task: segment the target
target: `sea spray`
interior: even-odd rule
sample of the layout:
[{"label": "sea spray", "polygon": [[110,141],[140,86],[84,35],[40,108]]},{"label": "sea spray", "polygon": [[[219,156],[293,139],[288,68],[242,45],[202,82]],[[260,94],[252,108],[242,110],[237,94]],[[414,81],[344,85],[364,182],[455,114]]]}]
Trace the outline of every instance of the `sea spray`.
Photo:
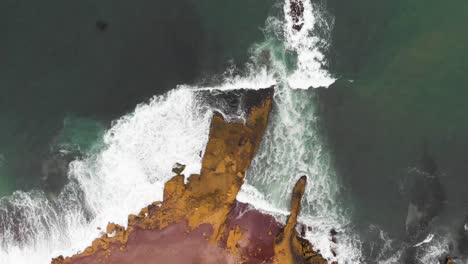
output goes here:
[{"label": "sea spray", "polygon": [[[287,81],[291,88],[300,88],[304,89],[312,87],[327,87],[332,84],[335,80],[323,67],[326,61],[323,54],[320,50],[325,40],[316,34],[316,29],[319,24],[318,21],[321,20],[321,27],[332,27],[323,17],[323,13],[318,13],[315,7],[310,0],[297,1],[302,3],[303,9],[300,19],[303,26],[298,30],[294,28],[294,24],[290,2],[290,0],[285,0],[283,7],[285,24],[283,22],[285,43],[286,48],[297,53],[297,61],[296,68],[293,73],[288,76]],[[325,28],[325,32],[330,32],[332,28]]]},{"label": "sea spray", "polygon": [[[265,200],[269,202],[268,207],[274,216],[281,212],[288,211],[291,190],[298,178],[303,175],[307,175],[309,179],[303,203],[303,208],[300,219],[304,225],[308,226],[306,236],[325,258],[343,263],[359,263],[361,256],[361,244],[351,225],[349,225],[350,217],[339,195],[340,184],[334,170],[331,157],[320,134],[319,117],[316,107],[317,99],[313,90],[297,90],[293,88],[327,87],[336,80],[322,67],[325,61],[320,49],[324,47],[323,40],[315,34],[319,25],[325,32],[330,31],[330,23],[317,12],[311,1],[301,1],[304,9],[298,21],[303,25],[299,30],[295,29],[289,1],[284,1],[281,13],[285,18],[268,17],[264,31],[266,36],[265,42],[255,45],[253,51],[254,61],[261,61],[264,51],[269,50],[270,66],[275,73],[279,83],[276,88],[270,121],[261,146],[246,177],[248,183],[239,195],[240,200],[251,203],[258,208],[265,208]],[[339,243],[333,242],[331,230],[337,231],[335,238]],[[291,61],[295,62],[291,67]]]},{"label": "sea spray", "polygon": [[[300,176],[307,175],[309,179],[303,203],[303,207],[300,220],[307,228],[306,236],[322,254],[326,258],[330,260],[338,260],[343,263],[357,263],[360,257],[360,244],[349,225],[349,217],[346,211],[341,209],[344,205],[340,201],[338,180],[332,166],[330,157],[320,136],[318,114],[313,103],[316,99],[312,90],[292,90],[287,88],[277,88],[269,125],[265,134],[263,142],[246,176],[247,182],[269,201],[269,208],[274,208],[273,212],[289,210],[290,193],[294,184]],[[263,207],[255,196],[248,198],[248,194],[256,194],[244,188],[240,196],[242,201],[252,203],[258,207]],[[330,234],[331,230],[337,231],[338,243],[334,243]]]},{"label": "sea spray", "polygon": [[[337,195],[339,186],[330,159],[318,132],[318,118],[314,103],[313,92],[306,90],[293,90],[289,88],[305,88],[331,85],[334,80],[322,66],[325,59],[320,51],[321,40],[313,34],[318,18],[310,1],[304,1],[304,25],[300,33],[292,30],[288,7],[289,0],[283,3],[283,17],[271,17],[267,19],[266,31],[271,30],[274,34],[266,36],[266,42],[254,45],[252,63],[247,65],[247,75],[228,76],[222,84],[211,87],[199,87],[181,86],[165,95],[153,98],[149,103],[138,106],[134,112],[119,119],[104,136],[102,151],[70,163],[69,182],[56,199],[49,199],[42,191],[17,192],[12,196],[1,200],[0,220],[4,234],[1,238],[0,258],[7,263],[48,263],[51,257],[59,255],[70,255],[84,249],[100,232],[97,228],[104,228],[109,221],[125,226],[128,214],[135,213],[148,204],[162,198],[163,183],[170,178],[172,165],[177,162],[187,165],[185,174],[199,173],[202,154],[207,140],[209,124],[213,109],[194,95],[194,89],[221,90],[245,88],[258,89],[277,84],[275,92],[275,104],[262,146],[247,175],[248,185],[244,186],[238,198],[243,201],[251,202],[262,210],[271,212],[283,221],[288,211],[288,201],[293,184],[298,177],[306,175],[310,178],[305,196],[301,222],[312,229],[307,229],[306,236],[330,260],[337,259],[342,263],[356,263],[359,256],[359,245],[346,227],[347,217],[340,207]],[[330,238],[331,229],[338,231],[336,245]]]},{"label": "sea spray", "polygon": [[[186,164],[185,174],[199,173],[204,149],[208,138],[209,125],[214,110],[219,111],[224,109],[211,107],[202,95],[207,89],[201,91],[189,86],[181,86],[165,95],[155,97],[147,103],[137,106],[134,112],[118,119],[104,135],[99,152],[94,153],[70,163],[68,176],[69,182],[55,198],[48,197],[43,191],[36,190],[28,192],[17,191],[11,196],[0,200],[0,224],[2,232],[0,239],[0,259],[6,263],[48,263],[52,257],[60,255],[68,256],[79,252],[88,246],[101,232],[98,228],[104,228],[109,221],[126,227],[128,214],[136,214],[142,208],[154,201],[161,200],[164,183],[172,177],[171,170],[175,162]],[[248,80],[232,80],[224,87],[212,87],[217,90],[238,89],[248,81],[259,82],[251,76]]]},{"label": "sea spray", "polygon": [[101,152],[70,163],[69,182],[55,200],[50,200],[42,191],[16,192],[11,196],[0,200],[0,224],[2,232],[0,239],[0,259],[5,263],[48,263],[53,256],[74,254],[86,247],[100,232],[97,228],[104,228],[109,221],[125,226],[129,213],[138,213],[140,209],[154,201],[162,199],[163,184],[171,177],[171,168],[176,161],[186,165],[186,173],[198,173],[201,165],[201,153],[206,145],[210,120],[212,115],[209,108],[200,104],[192,90],[180,88],[162,96],[154,97],[149,103],[139,105],[133,113],[119,119],[104,136],[104,146]]}]

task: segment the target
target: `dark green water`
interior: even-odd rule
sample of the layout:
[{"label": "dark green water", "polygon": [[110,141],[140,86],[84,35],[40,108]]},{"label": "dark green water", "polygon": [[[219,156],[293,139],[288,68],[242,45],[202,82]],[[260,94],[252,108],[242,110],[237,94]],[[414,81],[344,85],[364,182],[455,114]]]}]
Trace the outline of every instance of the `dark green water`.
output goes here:
[{"label": "dark green water", "polygon": [[[97,150],[103,133],[113,120],[133,110],[136,105],[157,94],[161,94],[183,83],[213,82],[232,64],[241,65],[249,59],[249,47],[264,40],[261,28],[276,2],[272,0],[202,1],[187,0],[172,2],[142,0],[132,1],[90,1],[66,2],[55,0],[38,1],[4,0],[0,5],[0,197],[19,189],[44,188],[51,191],[58,191],[65,181],[66,167],[68,161]],[[458,234],[468,210],[467,181],[468,161],[467,85],[468,53],[464,50],[467,45],[468,2],[460,0],[443,1],[327,0],[326,8],[334,19],[330,47],[326,54],[330,70],[339,80],[327,90],[317,91],[323,129],[338,174],[353,211],[353,223],[366,241],[373,241],[368,227],[375,224],[401,243],[413,244],[421,240],[419,235],[411,237],[405,229],[409,203],[423,197],[428,201],[439,200],[441,205],[426,204],[429,209],[437,208],[426,231]],[[435,174],[440,184],[415,184],[414,168],[430,172],[434,163],[438,167]],[[465,245],[453,243],[454,252],[462,252]],[[364,261],[371,263],[377,257],[368,252]],[[372,247],[365,241],[364,251]]]},{"label": "dark green water", "polygon": [[466,32],[468,5],[467,1],[374,1],[360,0],[343,2],[331,0],[328,7],[335,16],[332,48],[329,53],[334,71],[343,78],[332,86],[323,102],[328,136],[332,145],[338,170],[348,184],[348,188],[356,200],[356,218],[365,230],[371,223],[380,225],[394,234],[403,234],[410,193],[425,192],[424,186],[408,187],[403,185],[413,176],[407,171],[417,166],[426,146],[427,152],[434,160],[440,172],[439,179],[443,185],[437,191],[446,195],[446,202],[434,221],[440,221],[446,230],[462,230],[464,216],[468,213],[467,181],[468,133],[467,118],[468,78],[466,74],[468,67],[467,52],[468,36]]},{"label": "dark green water", "polygon": [[[70,140],[81,147],[80,151],[73,149],[76,155],[99,137],[112,120],[134,109],[136,105],[155,95],[174,88],[179,84],[202,82],[209,76],[222,73],[230,63],[241,64],[248,59],[247,51],[251,44],[263,39],[260,29],[272,6],[272,0],[255,1],[247,0],[225,3],[218,1],[185,1],[172,2],[140,0],[136,1],[80,1],[72,3],[54,0],[40,1],[5,1],[0,2],[0,154],[0,197],[17,189],[28,189],[41,184],[42,171],[50,156],[62,156],[54,152],[57,141]],[[108,26],[102,31],[95,25],[100,21]]]}]

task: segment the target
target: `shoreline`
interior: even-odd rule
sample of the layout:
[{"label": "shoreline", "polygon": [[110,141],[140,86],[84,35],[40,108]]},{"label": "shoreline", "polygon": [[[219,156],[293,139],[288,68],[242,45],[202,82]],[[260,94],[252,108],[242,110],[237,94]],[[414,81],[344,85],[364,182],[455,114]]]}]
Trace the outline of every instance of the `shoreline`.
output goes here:
[{"label": "shoreline", "polygon": [[52,264],[85,263],[145,263],[150,260],[165,263],[225,263],[328,263],[313,248],[307,240],[300,238],[295,229],[307,178],[302,177],[295,186],[291,206],[291,213],[285,226],[278,223],[273,216],[261,213],[248,205],[237,201],[236,197],[244,181],[245,174],[262,140],[272,105],[272,88],[268,92],[262,91],[258,93],[262,100],[252,100],[245,123],[229,123],[219,114],[214,115],[211,123],[209,139],[202,161],[201,175],[194,174],[187,178],[180,172],[165,184],[163,201],[154,203],[142,209],[138,215],[129,215],[127,229],[111,223],[107,226],[106,234],[96,240],[82,252],[70,257],[59,256],[52,260]]}]

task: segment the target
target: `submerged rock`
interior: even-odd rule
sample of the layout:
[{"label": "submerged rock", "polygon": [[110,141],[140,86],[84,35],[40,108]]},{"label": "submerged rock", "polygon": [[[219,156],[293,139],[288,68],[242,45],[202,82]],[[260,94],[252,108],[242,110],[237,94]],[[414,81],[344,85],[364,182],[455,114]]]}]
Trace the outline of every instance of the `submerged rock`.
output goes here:
[{"label": "submerged rock", "polygon": [[154,203],[142,209],[138,215],[129,215],[127,229],[110,223],[105,234],[96,240],[80,254],[65,258],[61,255],[53,260],[52,264],[83,263],[209,263],[327,263],[321,256],[312,250],[312,245],[306,240],[299,237],[295,229],[306,182],[306,178],[302,177],[294,188],[290,216],[287,223],[284,227],[271,216],[256,211],[248,205],[237,202],[236,197],[244,181],[245,174],[261,142],[267,123],[272,104],[270,95],[251,106],[245,123],[229,123],[218,113],[213,117],[208,141],[202,162],[201,174],[192,174],[185,183],[182,166],[177,166],[177,174],[165,184],[163,201]]},{"label": "submerged rock", "polygon": [[100,32],[104,32],[108,29],[109,25],[106,21],[100,19],[96,21],[96,29]]},{"label": "submerged rock", "polygon": [[178,175],[181,175],[184,170],[186,167],[187,166],[179,163],[178,163],[174,164],[174,165],[172,169],[172,172]]},{"label": "submerged rock", "polygon": [[292,26],[294,30],[299,31],[301,30],[304,24],[304,17],[303,19],[304,11],[304,7],[303,0],[290,0],[291,17],[292,17],[293,22],[293,26]]},{"label": "submerged rock", "polygon": [[401,257],[401,261],[405,263],[418,263],[417,257],[418,247],[431,241],[433,237],[432,230],[434,221],[445,207],[446,197],[443,186],[439,178],[440,174],[437,164],[433,156],[430,155],[426,143],[423,149],[422,156],[419,161],[418,166],[410,171],[411,181],[409,185],[409,201],[405,223],[406,237],[406,242],[412,246],[405,249]]}]

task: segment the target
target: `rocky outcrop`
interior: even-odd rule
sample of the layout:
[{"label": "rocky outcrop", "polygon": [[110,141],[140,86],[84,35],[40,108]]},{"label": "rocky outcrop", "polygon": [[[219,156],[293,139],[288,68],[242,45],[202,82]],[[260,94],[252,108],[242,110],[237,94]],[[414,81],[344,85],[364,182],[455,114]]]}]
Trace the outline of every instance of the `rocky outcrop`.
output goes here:
[{"label": "rocky outcrop", "polygon": [[294,189],[291,215],[286,226],[282,227],[273,217],[254,210],[248,205],[237,202],[236,197],[244,181],[245,174],[260,144],[272,105],[271,94],[251,107],[245,123],[227,123],[222,116],[217,113],[212,120],[209,138],[202,162],[201,175],[192,175],[185,181],[181,166],[177,166],[175,171],[179,173],[165,184],[163,201],[154,203],[145,208],[137,215],[130,215],[128,219],[128,229],[114,224],[109,224],[105,235],[93,241],[92,245],[79,254],[65,258],[61,256],[53,260],[52,264],[117,263],[281,263],[326,263],[319,254],[314,253],[309,242],[298,237],[295,228],[306,181],[305,177],[301,178]]},{"label": "rocky outcrop", "polygon": [[314,251],[309,241],[298,236],[296,229],[298,215],[301,209],[301,200],[305,190],[306,182],[306,177],[302,176],[296,184],[293,190],[291,205],[291,213],[284,228],[276,238],[274,247],[275,255],[275,263],[289,264],[296,263],[305,263],[318,264],[327,263],[327,261],[323,259],[321,255]]},{"label": "rocky outcrop", "polygon": [[445,264],[455,264],[455,262],[453,258],[449,256],[447,256],[445,262]]},{"label": "rocky outcrop", "polygon": [[297,31],[301,30],[304,24],[304,16],[303,18],[304,12],[304,7],[303,0],[290,0],[290,15],[292,18],[293,23],[292,28]]}]

